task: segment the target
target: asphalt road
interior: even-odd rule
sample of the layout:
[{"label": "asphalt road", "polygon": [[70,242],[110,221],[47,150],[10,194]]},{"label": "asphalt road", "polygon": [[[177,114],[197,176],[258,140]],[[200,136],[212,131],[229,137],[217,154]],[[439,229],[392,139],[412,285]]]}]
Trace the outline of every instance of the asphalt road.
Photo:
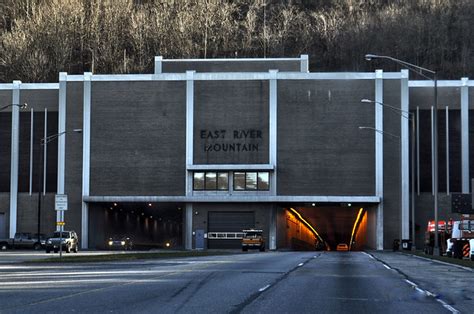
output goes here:
[{"label": "asphalt road", "polygon": [[0,313],[55,313],[59,312],[92,313],[295,313],[447,313],[450,312],[432,297],[427,296],[406,283],[403,276],[362,252],[267,252],[168,260],[154,260],[92,264],[42,265],[0,264]]}]

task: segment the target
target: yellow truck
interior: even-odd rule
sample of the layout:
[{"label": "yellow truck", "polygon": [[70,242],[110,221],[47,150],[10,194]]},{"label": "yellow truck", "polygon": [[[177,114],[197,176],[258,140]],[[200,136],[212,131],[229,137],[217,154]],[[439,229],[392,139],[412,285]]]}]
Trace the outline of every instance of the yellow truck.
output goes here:
[{"label": "yellow truck", "polygon": [[265,251],[265,240],[263,236],[263,230],[249,229],[245,230],[243,230],[242,247],[242,251],[248,251],[249,247],[251,249],[258,249],[262,252]]}]

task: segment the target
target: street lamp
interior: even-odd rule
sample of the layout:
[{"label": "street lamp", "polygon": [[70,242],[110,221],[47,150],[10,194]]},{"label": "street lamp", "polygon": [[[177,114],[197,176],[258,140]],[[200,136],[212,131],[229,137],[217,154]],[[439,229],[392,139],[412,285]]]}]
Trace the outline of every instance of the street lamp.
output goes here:
[{"label": "street lamp", "polygon": [[[400,203],[402,200],[401,177],[401,169],[402,171],[401,162],[401,148],[402,144],[400,136],[394,134],[389,132],[378,129],[373,127],[363,126],[362,126],[357,127],[361,130],[365,129],[369,130],[385,135],[387,135],[398,140],[399,144],[399,154],[400,152],[399,161],[400,183],[400,194],[399,192],[400,198]],[[402,229],[400,225],[399,232],[399,238],[401,241],[402,237]],[[400,222],[401,220],[401,210],[400,212]]]},{"label": "street lamp", "polygon": [[[38,195],[37,216],[38,220],[37,221],[37,227],[38,243],[40,243],[41,217],[41,205],[42,195],[41,191],[43,187],[42,185],[43,179],[43,162],[44,146],[48,143],[67,133],[69,131],[64,131],[59,133],[47,136],[48,137],[41,138],[40,143],[40,164],[39,162],[40,172],[38,182]],[[73,132],[78,133],[82,133],[82,129],[74,129]]]},{"label": "street lamp", "polygon": [[27,103],[22,103],[24,104],[19,105],[21,104],[11,104],[4,106],[0,108],[0,111],[2,111],[10,107],[17,106],[21,109],[24,109],[28,107]]},{"label": "street lamp", "polygon": [[433,122],[433,132],[432,136],[433,140],[433,152],[432,161],[433,171],[432,178],[433,184],[435,229],[434,240],[434,244],[433,255],[440,255],[439,246],[438,223],[438,124],[437,111],[438,107],[437,86],[437,75],[436,71],[431,70],[396,58],[389,56],[370,54],[366,54],[364,58],[368,61],[375,59],[386,59],[396,63],[425,78],[434,82],[434,99]]},{"label": "street lamp", "polygon": [[411,228],[412,226],[412,250],[416,250],[415,229],[415,203],[414,180],[414,165],[415,153],[414,155],[415,148],[414,144],[415,138],[415,122],[414,115],[412,112],[401,109],[390,105],[385,103],[380,102],[367,99],[362,99],[360,103],[373,103],[378,104],[384,107],[386,107],[397,113],[402,117],[411,121],[411,166],[412,164],[411,171],[411,207],[412,211],[411,215],[412,221]]}]

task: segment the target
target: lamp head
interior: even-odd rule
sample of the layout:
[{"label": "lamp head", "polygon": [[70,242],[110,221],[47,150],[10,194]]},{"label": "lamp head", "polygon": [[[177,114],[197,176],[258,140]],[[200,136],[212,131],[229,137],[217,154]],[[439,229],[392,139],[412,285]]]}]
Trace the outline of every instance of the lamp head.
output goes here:
[{"label": "lamp head", "polygon": [[73,129],[73,132],[78,133],[82,133],[83,130],[81,129]]},{"label": "lamp head", "polygon": [[366,54],[365,56],[365,60],[370,61],[373,59],[377,58],[378,56],[374,54]]},{"label": "lamp head", "polygon": [[26,109],[28,106],[28,104],[26,103],[24,103],[18,107],[21,109]]},{"label": "lamp head", "polygon": [[369,99],[361,99],[361,103],[372,103],[375,102]]}]

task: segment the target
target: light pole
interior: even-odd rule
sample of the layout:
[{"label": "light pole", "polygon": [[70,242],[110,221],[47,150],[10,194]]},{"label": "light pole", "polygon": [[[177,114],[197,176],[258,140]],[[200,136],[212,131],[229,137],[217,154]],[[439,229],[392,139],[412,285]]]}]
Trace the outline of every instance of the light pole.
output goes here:
[{"label": "light pole", "polygon": [[17,106],[21,109],[24,109],[28,107],[27,103],[22,103],[24,104],[19,105],[21,104],[11,104],[4,106],[0,108],[0,111],[2,111],[10,107]]},{"label": "light pole", "polygon": [[[401,148],[402,144],[401,139],[398,135],[372,127],[364,126],[359,126],[360,131],[361,130],[365,129],[369,130],[385,135],[387,135],[398,140],[399,144],[399,162],[400,182],[400,194],[399,192],[400,198],[400,203],[402,200],[402,195],[401,176],[401,172],[402,168],[401,163]],[[399,239],[401,242],[402,236],[402,229],[400,224],[399,233]],[[400,222],[402,216],[400,210]]]},{"label": "light pole", "polygon": [[415,154],[415,121],[413,112],[408,111],[392,106],[388,104],[372,100],[366,99],[362,99],[361,102],[364,103],[374,103],[390,109],[398,114],[402,117],[409,120],[411,123],[411,184],[411,208],[412,210],[411,215],[412,221],[411,225],[412,233],[412,250],[416,250],[415,229],[415,199],[414,176],[415,170],[414,166]]},{"label": "light pole", "polygon": [[[40,170],[38,182],[38,193],[37,216],[37,227],[38,243],[40,243],[41,217],[41,208],[42,192],[43,174],[44,176],[43,169],[43,163],[44,145],[50,142],[67,133],[69,131],[64,131],[59,133],[47,136],[48,137],[41,138],[40,143],[40,162],[39,164]],[[82,129],[74,129],[73,132],[80,133],[82,132]]]},{"label": "light pole", "polygon": [[373,59],[386,59],[396,63],[425,78],[434,82],[434,99],[433,122],[433,132],[432,136],[433,140],[433,151],[432,160],[433,172],[432,176],[433,186],[433,194],[435,227],[434,242],[433,255],[440,255],[439,246],[438,221],[438,124],[437,111],[438,107],[437,86],[437,75],[436,71],[431,70],[405,61],[389,56],[370,54],[366,54],[365,59],[370,62]]}]

